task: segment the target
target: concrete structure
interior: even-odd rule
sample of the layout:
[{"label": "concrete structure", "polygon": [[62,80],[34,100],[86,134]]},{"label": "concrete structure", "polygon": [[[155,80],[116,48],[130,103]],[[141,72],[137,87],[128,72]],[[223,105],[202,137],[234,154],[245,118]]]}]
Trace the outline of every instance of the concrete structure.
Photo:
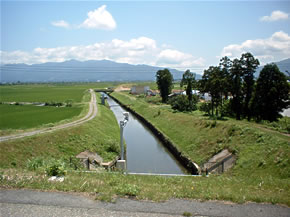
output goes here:
[{"label": "concrete structure", "polygon": [[126,171],[126,160],[117,160],[116,167],[118,169],[124,171]]},{"label": "concrete structure", "polygon": [[223,150],[209,159],[209,161],[203,165],[203,170],[206,171],[206,170],[211,173],[222,173],[227,170],[231,168],[234,164],[236,160],[236,157],[226,149]]},{"label": "concrete structure", "polygon": [[80,153],[75,157],[79,159],[80,159],[86,168],[90,170],[90,169],[94,169],[98,166],[102,166],[102,164],[103,160],[101,156],[100,156],[96,153],[86,150],[86,151]]}]

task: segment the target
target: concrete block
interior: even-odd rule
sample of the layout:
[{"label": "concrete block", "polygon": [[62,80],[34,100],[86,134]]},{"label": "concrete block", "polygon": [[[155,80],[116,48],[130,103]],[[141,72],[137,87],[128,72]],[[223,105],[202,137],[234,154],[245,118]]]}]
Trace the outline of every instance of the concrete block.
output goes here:
[{"label": "concrete block", "polygon": [[126,160],[117,160],[116,167],[118,169],[125,171],[126,169]]}]

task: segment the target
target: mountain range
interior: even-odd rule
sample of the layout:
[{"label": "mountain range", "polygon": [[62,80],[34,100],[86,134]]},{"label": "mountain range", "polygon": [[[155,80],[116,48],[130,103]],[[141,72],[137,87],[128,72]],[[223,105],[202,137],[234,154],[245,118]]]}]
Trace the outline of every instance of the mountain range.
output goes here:
[{"label": "mountain range", "polygon": [[[84,61],[71,60],[63,62],[51,62],[40,64],[34,64],[30,65],[24,64],[9,64],[1,65],[0,83],[30,82],[85,82],[108,81],[134,81],[155,80],[155,76],[157,71],[164,68],[146,65],[133,65],[125,63],[119,63],[107,60],[94,60]],[[287,75],[287,70],[289,77],[290,67],[290,58],[276,63],[280,70]],[[174,69],[169,69],[175,80],[181,79],[184,72]],[[257,78],[263,67],[259,67],[255,75]],[[196,79],[201,79],[201,75],[196,73]]]},{"label": "mountain range", "polygon": [[[157,71],[164,68],[146,65],[133,65],[125,63],[119,63],[107,60],[94,60],[84,61],[70,60],[63,62],[51,62],[40,64],[26,65],[28,64],[7,64],[1,66],[1,75],[0,79],[1,83],[22,82],[84,82],[107,81],[130,81],[155,80],[155,76]],[[173,69],[169,69],[175,79],[181,79],[183,72]],[[199,74],[198,78],[200,78]]]},{"label": "mountain range", "polygon": [[[283,72],[285,75],[290,76],[290,58],[277,62],[274,63],[277,65],[281,72]],[[260,72],[263,68],[263,66],[261,66],[259,67],[258,68],[256,72],[255,75],[256,79],[258,77]]]}]

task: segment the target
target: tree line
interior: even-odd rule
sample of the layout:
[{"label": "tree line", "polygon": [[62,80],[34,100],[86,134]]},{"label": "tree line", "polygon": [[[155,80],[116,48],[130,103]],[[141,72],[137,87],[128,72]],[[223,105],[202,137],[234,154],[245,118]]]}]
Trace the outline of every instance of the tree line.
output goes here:
[{"label": "tree line", "polygon": [[180,95],[171,99],[168,97],[172,90],[173,86],[173,77],[168,69],[160,70],[156,73],[156,82],[162,98],[162,102],[171,104],[173,109],[184,111],[191,111],[197,109],[196,105],[198,101],[197,96],[192,94],[192,89],[198,90],[203,94],[208,93],[211,99],[210,102],[206,102],[200,105],[200,110],[207,112],[209,115],[218,117],[229,116],[233,116],[238,120],[245,118],[249,120],[253,119],[257,121],[265,120],[274,121],[281,117],[280,113],[290,105],[290,100],[289,96],[290,88],[286,75],[282,73],[275,63],[265,65],[261,71],[257,80],[254,75],[260,63],[250,52],[242,54],[240,58],[236,58],[232,60],[226,56],[221,59],[218,66],[211,66],[205,70],[201,80],[195,80],[195,74],[186,69],[179,86],[186,88],[186,96]]}]

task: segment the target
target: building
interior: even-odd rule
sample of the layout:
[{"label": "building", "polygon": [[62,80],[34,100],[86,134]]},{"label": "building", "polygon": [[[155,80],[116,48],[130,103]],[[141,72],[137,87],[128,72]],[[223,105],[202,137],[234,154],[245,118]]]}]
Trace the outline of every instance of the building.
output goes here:
[{"label": "building", "polygon": [[141,94],[148,94],[146,93],[150,90],[149,86],[143,86],[139,85],[141,86],[132,86],[131,90],[130,91],[131,94],[138,94],[136,95]]}]

